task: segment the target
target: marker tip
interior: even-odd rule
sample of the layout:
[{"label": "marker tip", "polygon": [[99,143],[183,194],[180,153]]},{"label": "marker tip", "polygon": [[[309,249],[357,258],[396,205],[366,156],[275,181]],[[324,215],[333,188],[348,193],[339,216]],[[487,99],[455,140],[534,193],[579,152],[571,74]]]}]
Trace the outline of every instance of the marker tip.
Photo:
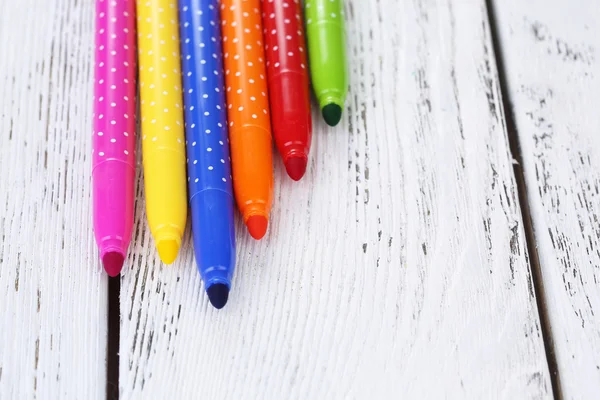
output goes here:
[{"label": "marker tip", "polygon": [[124,255],[116,251],[112,251],[105,254],[102,258],[102,262],[105,270],[110,277],[114,277],[120,274],[124,261]]},{"label": "marker tip", "polygon": [[336,126],[340,122],[342,113],[342,108],[338,105],[334,103],[331,103],[322,108],[322,115],[327,124],[331,126]]},{"label": "marker tip", "polygon": [[293,156],[295,157],[289,157],[285,162],[286,171],[292,180],[299,181],[304,175],[306,170],[307,164],[307,157],[299,157]]},{"label": "marker tip", "polygon": [[179,249],[179,245],[176,241],[171,239],[165,240],[158,240],[157,247],[160,259],[166,264],[170,264],[174,262],[177,256]]},{"label": "marker tip", "polygon": [[226,304],[228,300],[229,290],[228,286],[222,283],[218,283],[210,286],[206,290],[209,300],[213,306],[217,309],[222,309]]},{"label": "marker tip", "polygon": [[250,216],[246,222],[247,227],[250,234],[254,239],[258,240],[262,238],[265,234],[268,226],[268,222],[267,218],[261,215],[254,215]]}]

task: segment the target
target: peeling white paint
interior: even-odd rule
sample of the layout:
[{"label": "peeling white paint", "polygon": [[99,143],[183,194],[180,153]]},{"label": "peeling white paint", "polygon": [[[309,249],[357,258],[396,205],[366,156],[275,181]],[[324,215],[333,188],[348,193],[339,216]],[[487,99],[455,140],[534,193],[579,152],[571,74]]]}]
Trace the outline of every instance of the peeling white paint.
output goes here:
[{"label": "peeling white paint", "polygon": [[600,393],[600,253],[600,115],[598,111],[600,38],[600,29],[597,18],[600,13],[600,3],[592,1],[501,0],[496,5],[508,80],[508,89],[514,108],[513,112],[523,154],[523,165],[546,297],[548,314],[554,343],[562,393],[565,399],[594,398]]}]

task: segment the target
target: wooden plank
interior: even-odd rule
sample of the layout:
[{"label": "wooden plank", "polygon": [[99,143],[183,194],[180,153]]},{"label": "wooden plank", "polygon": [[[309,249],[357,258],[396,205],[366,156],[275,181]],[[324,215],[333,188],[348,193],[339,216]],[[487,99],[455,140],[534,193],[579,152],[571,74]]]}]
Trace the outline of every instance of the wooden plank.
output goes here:
[{"label": "wooden plank", "polygon": [[563,396],[567,398],[595,398],[600,392],[600,320],[597,315],[600,310],[600,228],[598,217],[600,206],[600,117],[597,100],[600,87],[598,52],[600,48],[600,28],[596,20],[600,12],[600,4],[594,1],[538,0],[502,0],[495,3],[508,87],[515,124],[522,150],[523,165],[547,303],[547,310],[551,327]]},{"label": "wooden plank", "polygon": [[503,115],[484,1],[382,0],[375,2],[350,0],[345,3],[351,75],[350,94],[342,125],[335,129],[326,128],[315,112],[314,146],[306,178],[296,184],[287,178],[279,158],[275,163],[276,199],[267,238],[257,243],[238,225],[238,262],[232,295],[226,308],[218,312],[209,306],[194,263],[189,233],[178,261],[171,268],[160,264],[147,228],[141,191],[138,196],[134,243],[122,282],[121,385],[121,397],[232,398],[427,398],[552,397]]},{"label": "wooden plank", "polygon": [[106,318],[106,279],[99,269],[91,225],[90,176],[93,25],[93,2],[72,0],[27,1],[0,1],[0,181],[0,372],[0,398],[74,398],[97,399],[105,398]]}]

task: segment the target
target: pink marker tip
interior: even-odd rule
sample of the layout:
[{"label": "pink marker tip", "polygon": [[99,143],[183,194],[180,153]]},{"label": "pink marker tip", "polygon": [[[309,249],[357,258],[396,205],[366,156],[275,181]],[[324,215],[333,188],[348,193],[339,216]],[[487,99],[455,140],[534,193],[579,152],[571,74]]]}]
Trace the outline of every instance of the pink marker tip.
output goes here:
[{"label": "pink marker tip", "polygon": [[114,252],[109,252],[104,255],[102,259],[103,265],[105,270],[109,276],[113,277],[117,276],[121,272],[124,261],[124,257],[121,253],[113,251]]}]

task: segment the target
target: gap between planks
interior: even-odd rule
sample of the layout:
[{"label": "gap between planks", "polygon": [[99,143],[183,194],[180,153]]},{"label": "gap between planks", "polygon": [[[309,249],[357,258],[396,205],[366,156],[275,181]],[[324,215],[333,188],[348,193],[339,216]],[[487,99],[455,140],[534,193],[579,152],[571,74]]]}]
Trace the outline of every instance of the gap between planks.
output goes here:
[{"label": "gap between planks", "polygon": [[498,79],[500,87],[502,105],[505,111],[504,115],[510,151],[514,160],[513,167],[515,177],[527,248],[529,256],[537,308],[541,324],[541,329],[552,387],[553,397],[557,399],[562,399],[560,380],[551,324],[549,318],[548,310],[541,269],[532,222],[526,185],[523,168],[523,160],[519,138],[513,114],[504,61],[500,46],[498,25],[494,5],[494,0],[485,0],[491,32],[491,38],[498,74]]},{"label": "gap between planks", "polygon": [[106,400],[119,400],[119,357],[120,335],[120,303],[119,299],[121,286],[120,281],[121,278],[119,274],[117,277],[109,278],[108,283],[107,295],[108,301],[107,324],[107,345],[106,368]]}]

